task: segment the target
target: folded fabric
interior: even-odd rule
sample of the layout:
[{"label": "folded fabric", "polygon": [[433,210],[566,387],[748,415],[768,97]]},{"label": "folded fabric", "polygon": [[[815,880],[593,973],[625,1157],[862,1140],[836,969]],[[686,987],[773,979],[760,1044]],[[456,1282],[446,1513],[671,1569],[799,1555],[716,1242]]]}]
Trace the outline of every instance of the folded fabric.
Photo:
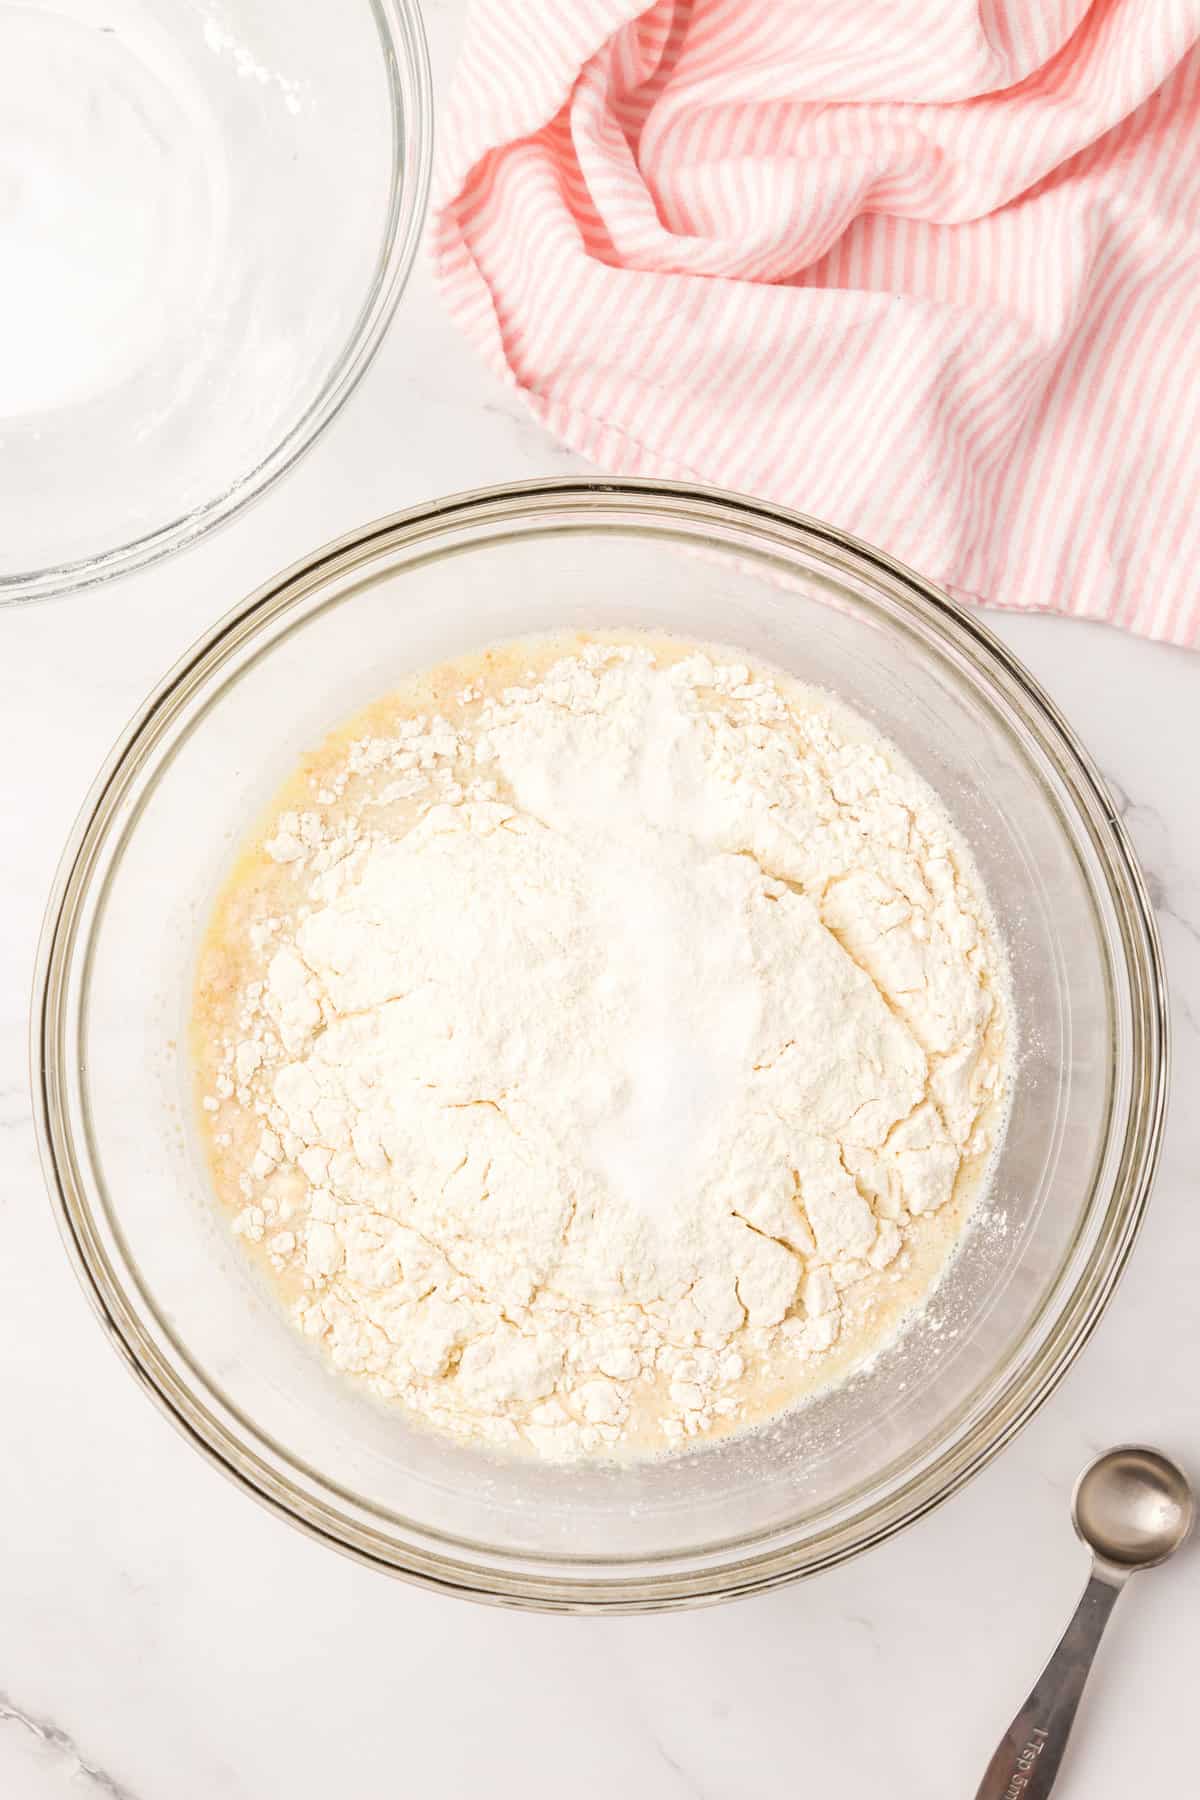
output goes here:
[{"label": "folded fabric", "polygon": [[465,331],[547,427],[607,471],[717,482],[818,515],[881,546],[963,599],[1101,618],[1182,645],[1200,636],[1200,0],[619,0],[476,0],[444,127],[433,245],[442,292]]}]

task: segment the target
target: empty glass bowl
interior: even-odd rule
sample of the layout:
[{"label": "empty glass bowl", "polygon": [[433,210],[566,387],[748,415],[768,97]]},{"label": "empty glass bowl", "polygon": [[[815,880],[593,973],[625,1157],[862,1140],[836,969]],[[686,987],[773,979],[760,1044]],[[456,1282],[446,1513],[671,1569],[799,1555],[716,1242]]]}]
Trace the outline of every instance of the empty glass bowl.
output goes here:
[{"label": "empty glass bowl", "polygon": [[[44,1162],[70,1251],[113,1340],[169,1415],[231,1476],[309,1531],[379,1567],[478,1598],[568,1609],[662,1608],[764,1587],[844,1559],[923,1513],[981,1466],[1046,1397],[1096,1322],[1128,1255],[1146,1200],[1161,1136],[1166,1076],[1166,1025],[1160,953],[1142,877],[1089,758],[1027,674],[980,623],[893,562],[833,530],[748,500],[675,486],[575,481],[496,490],[435,503],[365,529],[270,583],[216,626],[155,692],[100,776],[65,855],[44,930],[33,1056]],[[973,848],[1009,943],[1021,1044],[1013,1114],[991,1194],[922,1321],[855,1379],[757,1432],[674,1458],[632,1466],[563,1468],[500,1458],[445,1440],[334,1376],[259,1286],[211,1195],[196,1143],[184,1037],[197,939],[237,843],[307,747],[407,673],[506,636],[585,627],[642,627],[733,644],[841,695],[893,739],[940,793]]]},{"label": "empty glass bowl", "polygon": [[338,410],[379,344],[413,260],[426,202],[431,136],[428,64],[415,0],[344,0],[313,6],[282,0],[57,0],[53,6],[0,0],[0,555],[0,601],[50,595],[150,561],[225,518],[287,468]]}]

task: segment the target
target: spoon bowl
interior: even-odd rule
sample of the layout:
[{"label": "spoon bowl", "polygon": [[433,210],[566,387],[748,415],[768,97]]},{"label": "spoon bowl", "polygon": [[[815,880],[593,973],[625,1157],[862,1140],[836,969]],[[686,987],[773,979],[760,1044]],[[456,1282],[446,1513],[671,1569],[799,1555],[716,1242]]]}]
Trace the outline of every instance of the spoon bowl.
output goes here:
[{"label": "spoon bowl", "polygon": [[1163,1454],[1144,1446],[1121,1446],[1107,1451],[1083,1471],[1076,1485],[1072,1505],[1073,1522],[1078,1536],[1100,1558],[1124,1572],[1151,1567],[1167,1559],[1186,1539],[1193,1523],[1194,1501],[1188,1482],[1181,1470]]}]

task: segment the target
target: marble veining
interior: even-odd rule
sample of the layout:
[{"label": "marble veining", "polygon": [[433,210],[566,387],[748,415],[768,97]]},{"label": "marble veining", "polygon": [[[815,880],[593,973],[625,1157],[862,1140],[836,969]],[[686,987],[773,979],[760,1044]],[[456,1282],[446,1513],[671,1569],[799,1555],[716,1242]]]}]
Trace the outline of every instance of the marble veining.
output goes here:
[{"label": "marble veining", "polygon": [[92,1794],[106,1796],[108,1800],[138,1800],[132,1789],[117,1781],[104,1770],[87,1761],[68,1732],[50,1720],[36,1717],[19,1709],[6,1694],[0,1691],[0,1727],[15,1727],[27,1734],[37,1752],[51,1759],[56,1779]]}]

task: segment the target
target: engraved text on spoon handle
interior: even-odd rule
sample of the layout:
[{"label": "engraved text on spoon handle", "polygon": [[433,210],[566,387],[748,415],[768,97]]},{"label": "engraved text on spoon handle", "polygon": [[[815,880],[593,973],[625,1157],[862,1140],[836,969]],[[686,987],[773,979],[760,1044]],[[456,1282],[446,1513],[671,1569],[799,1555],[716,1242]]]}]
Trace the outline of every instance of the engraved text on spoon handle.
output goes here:
[{"label": "engraved text on spoon handle", "polygon": [[1043,1800],[1051,1792],[1095,1651],[1124,1580],[1114,1572],[1111,1577],[1094,1569],[1070,1624],[1036,1684],[1002,1740],[977,1791],[976,1800]]}]

